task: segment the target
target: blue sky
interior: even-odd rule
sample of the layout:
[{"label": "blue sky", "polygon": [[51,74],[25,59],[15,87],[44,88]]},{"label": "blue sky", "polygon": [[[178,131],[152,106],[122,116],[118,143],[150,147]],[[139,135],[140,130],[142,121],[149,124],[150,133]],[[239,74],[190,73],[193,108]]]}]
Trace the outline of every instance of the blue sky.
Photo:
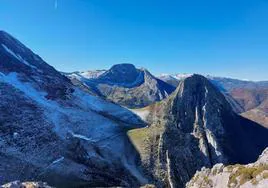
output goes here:
[{"label": "blue sky", "polygon": [[132,63],[139,67],[145,67],[155,74],[166,73],[197,73],[256,80],[268,80],[268,0],[262,0],[188,0],[109,0],[0,0],[0,29],[5,30],[23,42],[50,64],[61,71],[69,71],[108,68],[115,63]]}]

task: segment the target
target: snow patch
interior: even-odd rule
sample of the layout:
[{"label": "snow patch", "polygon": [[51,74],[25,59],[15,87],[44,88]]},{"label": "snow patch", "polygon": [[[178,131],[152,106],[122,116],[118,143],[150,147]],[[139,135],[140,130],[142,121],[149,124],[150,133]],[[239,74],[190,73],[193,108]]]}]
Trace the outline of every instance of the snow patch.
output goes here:
[{"label": "snow patch", "polygon": [[52,162],[51,164],[54,165],[64,160],[64,157],[61,157],[57,159]]},{"label": "snow patch", "polygon": [[183,73],[182,74],[178,74],[172,75],[173,77],[174,78],[178,80],[181,80],[192,76],[194,74]]},{"label": "snow patch", "polygon": [[130,109],[130,110],[139,116],[142,120],[146,120],[150,112],[149,110],[145,109]]},{"label": "snow patch", "polygon": [[1,44],[4,49],[11,55],[14,57],[19,61],[28,66],[32,68],[37,69],[36,67],[30,64],[25,60],[18,54],[17,54],[7,47],[6,45],[2,44]]},{"label": "snow patch", "polygon": [[134,114],[129,110],[116,104],[110,103],[98,97],[89,95],[85,93],[80,90],[76,89],[74,93],[73,94],[77,97],[81,99],[79,106],[83,107],[85,109],[89,109],[87,108],[94,109],[95,112],[98,112],[103,114],[107,114],[108,116],[112,116],[126,122],[127,123],[134,125],[136,125],[136,128],[142,128],[137,126],[137,125],[141,125],[143,128],[142,121],[139,117]]},{"label": "snow patch", "polygon": [[20,135],[16,132],[13,133],[13,138],[17,138],[18,135]]},{"label": "snow patch", "polygon": [[76,134],[72,132],[71,131],[72,136],[76,138],[77,138],[88,141],[92,142],[96,142],[96,141],[90,138],[80,134]]},{"label": "snow patch", "polygon": [[171,174],[171,170],[170,165],[171,167],[170,160],[168,153],[168,149],[166,152],[167,169],[168,179],[168,180],[170,187],[170,188],[174,188],[175,187],[172,180]]},{"label": "snow patch", "polygon": [[170,80],[180,80],[184,79],[193,75],[194,74],[181,73],[183,74],[170,74],[162,73],[164,74],[159,74],[161,75],[157,77],[163,80],[167,80],[165,81]]},{"label": "snow patch", "polygon": [[211,131],[207,130],[206,131],[206,136],[209,144],[210,142],[211,145],[214,149],[217,156],[222,156],[222,153],[219,151],[217,143],[215,140],[214,136]]},{"label": "snow patch", "polygon": [[35,101],[37,101],[39,103],[48,103],[43,100],[46,100],[45,97],[47,94],[44,92],[38,92],[28,83],[23,83],[20,81],[18,79],[17,73],[13,72],[12,72],[7,75],[1,73],[0,76],[0,81],[5,82],[13,86],[18,89],[24,93],[29,97]]},{"label": "snow patch", "polygon": [[205,98],[207,98],[208,92],[208,90],[206,86],[205,87]]},{"label": "snow patch", "polygon": [[30,98],[31,99],[37,103],[40,106],[45,109],[48,117],[54,123],[56,132],[58,132],[60,130],[58,122],[59,122],[59,112],[65,113],[64,112],[59,106],[56,102],[48,100],[44,97],[48,94],[45,92],[38,91],[29,83],[22,83],[18,78],[17,73],[13,72],[12,72],[7,75],[1,74],[0,79],[0,81],[7,83],[11,85],[15,88],[24,93],[26,97]]},{"label": "snow patch", "polygon": [[63,161],[65,158],[63,157],[61,157],[53,161],[51,162],[53,163],[51,163],[45,168],[44,169],[41,173],[40,172],[38,176],[40,176],[46,173],[47,170],[52,167]]},{"label": "snow patch", "polygon": [[[6,82],[25,94],[25,96],[36,102],[44,111],[47,118],[54,126],[54,130],[61,138],[65,138],[71,130],[75,132],[75,136],[81,139],[93,141],[88,137],[92,137],[100,139],[108,136],[112,133],[114,129],[119,129],[118,124],[115,122],[116,120],[125,122],[124,126],[132,128],[139,128],[144,126],[141,119],[130,111],[115,104],[110,103],[103,100],[97,97],[89,95],[83,92],[78,89],[74,92],[73,104],[77,105],[75,109],[68,107],[68,108],[61,106],[56,102],[45,98],[46,94],[47,93],[36,90],[30,83],[22,82],[18,79],[17,73],[12,72],[7,75],[0,74],[0,82]],[[89,134],[87,136],[77,134],[85,131]],[[86,126],[88,130],[90,126],[90,132],[86,130]],[[114,122],[111,119],[115,120]],[[105,132],[105,130],[109,132]]]},{"label": "snow patch", "polygon": [[105,72],[107,71],[103,70],[97,70],[95,71],[87,71],[79,72],[78,74],[83,77],[87,79],[90,79],[97,78]]},{"label": "snow patch", "polygon": [[[221,156],[222,154],[219,149],[216,141],[215,140],[213,133],[207,129],[205,129],[206,136],[208,141],[214,149],[217,156]],[[204,127],[207,127],[207,121],[206,117],[207,113],[206,108],[207,103],[206,102],[202,108],[204,116],[203,114],[203,117]],[[205,88],[206,90],[206,95],[208,91],[207,92],[207,88]]]}]

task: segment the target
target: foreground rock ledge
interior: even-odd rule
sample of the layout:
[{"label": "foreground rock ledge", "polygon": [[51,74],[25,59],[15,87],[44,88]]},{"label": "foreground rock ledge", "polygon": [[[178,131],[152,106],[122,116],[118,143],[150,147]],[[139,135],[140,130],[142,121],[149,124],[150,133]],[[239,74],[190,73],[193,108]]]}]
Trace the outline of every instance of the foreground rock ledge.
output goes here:
[{"label": "foreground rock ledge", "polygon": [[27,182],[13,181],[15,182],[8,183],[4,185],[1,186],[1,188],[54,188],[48,185],[46,184],[48,183],[42,182]]},{"label": "foreground rock ledge", "polygon": [[223,187],[236,188],[259,188],[268,187],[268,149],[267,147],[256,162],[246,165],[238,165],[240,164],[224,166],[223,164],[218,164],[214,165],[212,169],[205,168],[197,172],[190,182],[187,183],[186,188],[199,188],[203,187],[210,188],[219,188]]}]

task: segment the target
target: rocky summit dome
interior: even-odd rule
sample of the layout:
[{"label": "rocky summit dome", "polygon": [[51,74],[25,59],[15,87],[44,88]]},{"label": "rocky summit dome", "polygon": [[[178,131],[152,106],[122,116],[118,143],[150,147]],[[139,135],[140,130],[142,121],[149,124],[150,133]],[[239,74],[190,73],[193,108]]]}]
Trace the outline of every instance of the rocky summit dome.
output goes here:
[{"label": "rocky summit dome", "polygon": [[118,65],[114,65],[107,71],[98,78],[98,81],[102,83],[106,83],[114,85],[129,87],[134,87],[139,85],[144,81],[143,76],[143,72],[135,68],[135,66],[131,64],[116,64]]}]

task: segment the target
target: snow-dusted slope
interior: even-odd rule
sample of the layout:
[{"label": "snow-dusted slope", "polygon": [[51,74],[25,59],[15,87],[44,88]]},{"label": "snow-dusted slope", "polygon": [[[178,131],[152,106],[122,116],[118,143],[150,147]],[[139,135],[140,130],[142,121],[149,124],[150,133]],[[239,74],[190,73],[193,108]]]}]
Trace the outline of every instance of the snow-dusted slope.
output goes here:
[{"label": "snow-dusted slope", "polygon": [[157,77],[160,79],[174,86],[175,87],[177,87],[180,81],[181,80],[186,78],[192,75],[193,74],[182,73],[184,74],[161,74]]},{"label": "snow-dusted slope", "polygon": [[194,74],[183,73],[179,74],[181,73],[177,74],[166,74],[162,73],[164,74],[159,74],[161,75],[157,77],[164,80],[173,79],[180,80],[184,79],[193,75]]},{"label": "snow-dusted slope", "polygon": [[115,104],[110,103],[98,97],[92,96],[76,87],[68,79],[46,63],[38,56],[14,38],[4,32],[0,32],[0,156],[0,184],[16,180],[28,180],[32,179],[45,181],[52,185],[64,187],[91,186],[132,186],[146,182],[136,164],[138,154],[126,135],[126,131],[130,129],[145,126],[142,120],[130,111]]},{"label": "snow-dusted slope", "polygon": [[69,73],[62,73],[71,78],[79,79],[78,80],[82,81],[84,79],[92,79],[97,78],[105,72],[107,70],[98,70],[92,71],[88,70],[90,71],[80,71]]}]

